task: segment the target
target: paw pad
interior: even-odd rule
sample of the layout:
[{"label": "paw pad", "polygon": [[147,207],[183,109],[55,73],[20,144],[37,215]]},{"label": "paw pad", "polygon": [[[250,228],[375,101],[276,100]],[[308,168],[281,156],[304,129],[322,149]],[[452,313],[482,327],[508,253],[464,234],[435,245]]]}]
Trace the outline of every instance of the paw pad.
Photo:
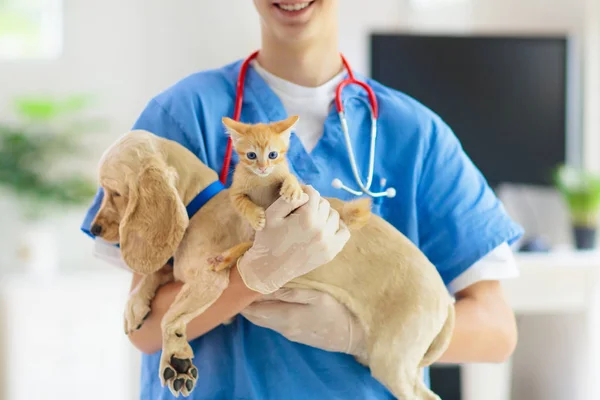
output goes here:
[{"label": "paw pad", "polygon": [[181,359],[174,356],[170,357],[168,365],[164,366],[161,376],[162,376],[163,386],[168,386],[172,394],[177,398],[181,393],[185,398],[192,392],[195,386],[198,375],[198,370],[192,363],[191,359]]}]

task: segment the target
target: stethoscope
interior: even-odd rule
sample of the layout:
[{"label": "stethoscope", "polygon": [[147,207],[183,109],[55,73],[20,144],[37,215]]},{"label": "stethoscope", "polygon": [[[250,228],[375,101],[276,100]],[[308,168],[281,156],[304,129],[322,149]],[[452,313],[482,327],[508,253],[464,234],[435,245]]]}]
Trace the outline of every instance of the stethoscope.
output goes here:
[{"label": "stethoscope", "polygon": [[[336,178],[332,182],[332,186],[337,189],[342,189],[354,195],[359,196],[366,194],[372,197],[385,197],[394,198],[397,191],[393,188],[389,188],[382,192],[371,192],[370,188],[373,180],[374,166],[375,147],[377,131],[378,106],[376,97],[373,91],[367,84],[356,79],[345,57],[341,55],[343,63],[348,74],[348,78],[344,80],[337,86],[335,98],[335,102],[344,135],[352,169],[356,182],[361,190],[355,190],[350,188],[343,184],[341,180]],[[363,182],[359,175],[353,150],[350,139],[349,132],[344,110],[344,103],[342,99],[342,89],[351,84],[357,84],[367,91],[369,102],[368,104],[362,97],[354,96],[365,103],[369,109],[371,117],[371,137],[368,176],[366,184]],[[242,64],[238,77],[236,89],[236,94],[233,120],[239,121],[241,113],[245,80],[247,70],[251,61],[258,55],[258,50],[249,56]],[[230,136],[227,143],[227,147],[220,176],[221,183],[225,184],[229,170],[232,153],[232,140]],[[382,187],[386,183],[382,181]]]}]

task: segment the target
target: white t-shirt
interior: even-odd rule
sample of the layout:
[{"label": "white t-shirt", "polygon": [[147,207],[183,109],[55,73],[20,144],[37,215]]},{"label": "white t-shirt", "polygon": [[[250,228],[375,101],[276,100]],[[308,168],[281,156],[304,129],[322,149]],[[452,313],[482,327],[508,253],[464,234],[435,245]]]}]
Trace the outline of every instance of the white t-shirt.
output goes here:
[{"label": "white t-shirt", "polygon": [[308,154],[312,151],[323,134],[324,124],[334,100],[336,88],[343,79],[345,75],[345,70],[326,83],[318,87],[305,87],[297,85],[271,74],[262,68],[255,59],[250,63],[257,72],[267,83],[270,88],[275,92],[282,102],[288,115],[297,115],[301,116],[294,130]]},{"label": "white t-shirt", "polygon": [[[300,119],[295,129],[295,133],[309,154],[322,136],[325,121],[329,113],[335,97],[335,89],[346,73],[342,72],[323,85],[314,88],[300,86],[275,76],[262,68],[254,59],[251,64],[281,100],[288,115],[299,115]],[[454,294],[476,282],[484,280],[501,280],[517,277],[519,273],[512,250],[507,243],[503,243],[449,283],[449,291]],[[128,269],[122,258],[119,249],[97,238],[95,242],[95,255],[114,265]]]}]

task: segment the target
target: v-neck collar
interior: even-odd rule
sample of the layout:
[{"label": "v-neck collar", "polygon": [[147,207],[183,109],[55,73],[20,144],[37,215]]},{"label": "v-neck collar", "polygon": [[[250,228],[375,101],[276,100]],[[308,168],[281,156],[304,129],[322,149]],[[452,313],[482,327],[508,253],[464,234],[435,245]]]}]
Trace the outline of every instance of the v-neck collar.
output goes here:
[{"label": "v-neck collar", "polygon": [[[287,154],[290,167],[304,182],[311,182],[319,173],[319,160],[325,160],[329,157],[325,149],[334,146],[345,146],[344,137],[335,103],[331,102],[330,110],[325,122],[322,136],[310,154],[306,150],[298,137],[293,131],[290,140],[290,147]],[[249,115],[243,110],[253,108],[264,116],[267,122],[279,121],[288,118],[287,113],[280,99],[251,65],[247,69],[245,84],[245,90],[242,109],[242,115]],[[360,96],[368,100],[367,94],[356,85],[349,85],[344,88],[343,97]],[[352,101],[344,105],[348,120],[355,107]],[[366,79],[360,76],[355,72],[355,76],[359,79]],[[343,79],[348,77],[347,71]],[[237,70],[241,67],[241,62]]]}]

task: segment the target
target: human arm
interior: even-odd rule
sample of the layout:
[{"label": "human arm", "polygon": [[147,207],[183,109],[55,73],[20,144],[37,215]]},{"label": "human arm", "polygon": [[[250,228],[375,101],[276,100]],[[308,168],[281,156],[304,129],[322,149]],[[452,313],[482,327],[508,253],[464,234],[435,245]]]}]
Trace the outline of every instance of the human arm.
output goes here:
[{"label": "human arm", "polygon": [[514,350],[517,340],[517,331],[514,314],[502,289],[501,282],[505,280],[517,277],[519,273],[516,261],[512,250],[507,243],[503,243],[457,277],[448,285],[456,300],[456,321],[453,338],[448,349],[438,362],[445,363],[480,362],[501,362],[507,359]]},{"label": "human arm", "polygon": [[450,363],[454,364],[467,363],[497,363],[504,362],[512,355],[517,343],[517,329],[514,314],[504,295],[500,282],[496,280],[490,281],[479,281],[457,293],[455,306],[456,314],[456,320],[454,332],[448,348],[438,361],[440,363]]},{"label": "human arm", "polygon": [[[193,340],[208,332],[240,312],[247,306],[260,297],[260,293],[248,289],[241,279],[237,268],[232,268],[230,272],[230,281],[228,286],[216,302],[200,315],[187,324],[187,336],[189,340]],[[183,284],[179,282],[171,282],[159,288],[152,302],[151,308],[152,312],[139,330],[129,335],[130,340],[135,347],[146,354],[151,354],[160,350],[162,342],[161,325],[162,318],[173,302]],[[132,281],[132,290],[140,280],[140,275],[134,274]]]}]

